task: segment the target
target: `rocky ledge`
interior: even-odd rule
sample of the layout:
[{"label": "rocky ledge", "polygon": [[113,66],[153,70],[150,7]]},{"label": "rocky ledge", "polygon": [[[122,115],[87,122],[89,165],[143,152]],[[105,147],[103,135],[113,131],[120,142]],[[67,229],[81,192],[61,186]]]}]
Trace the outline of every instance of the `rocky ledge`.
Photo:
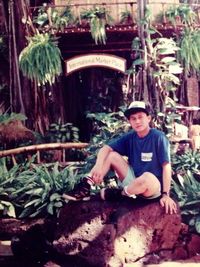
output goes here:
[{"label": "rocky ledge", "polygon": [[88,202],[81,202],[69,203],[61,211],[56,232],[56,237],[53,243],[54,248],[62,255],[69,255],[83,259],[89,265],[98,267],[109,266],[124,266],[131,263],[158,263],[163,261],[178,260],[185,260],[200,254],[200,236],[189,233],[187,226],[182,223],[180,213],[171,215],[166,214],[158,201],[147,201],[138,198],[137,200],[125,199],[119,202],[108,202],[99,200],[95,200]]},{"label": "rocky ledge", "polygon": [[180,213],[171,215],[165,214],[158,201],[146,201],[143,199],[125,199],[122,201],[112,202],[102,201],[98,197],[86,202],[71,202],[66,204],[61,211],[58,220],[43,220],[45,219],[22,221],[14,220],[10,223],[1,220],[0,225],[0,237],[7,237],[12,238],[12,247],[15,257],[26,259],[47,262],[52,259],[59,266],[88,266],[103,267],[108,266],[112,267],[133,266],[136,264],[155,264],[170,261],[186,261],[194,259],[194,262],[200,262],[199,256],[200,252],[200,236],[190,233],[187,226],[182,223]]}]

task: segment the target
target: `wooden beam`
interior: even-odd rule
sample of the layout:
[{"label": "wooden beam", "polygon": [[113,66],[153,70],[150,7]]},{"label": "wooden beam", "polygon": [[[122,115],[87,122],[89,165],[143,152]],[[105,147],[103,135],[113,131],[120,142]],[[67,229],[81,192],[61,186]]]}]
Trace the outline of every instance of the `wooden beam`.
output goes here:
[{"label": "wooden beam", "polygon": [[0,151],[0,157],[2,157],[19,154],[21,153],[33,151],[49,150],[60,149],[68,149],[73,148],[80,149],[84,148],[88,146],[88,143],[76,143],[71,142],[67,143],[54,143],[40,144],[27,146],[21,147],[16,148],[7,150]]}]

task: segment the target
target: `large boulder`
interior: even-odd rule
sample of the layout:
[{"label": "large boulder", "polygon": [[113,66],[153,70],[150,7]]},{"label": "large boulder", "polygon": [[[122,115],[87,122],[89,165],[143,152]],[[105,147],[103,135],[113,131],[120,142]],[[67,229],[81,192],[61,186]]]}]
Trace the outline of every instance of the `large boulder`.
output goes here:
[{"label": "large boulder", "polygon": [[182,223],[180,213],[172,215],[165,214],[158,201],[144,201],[144,199],[131,200],[127,198],[122,201],[114,202],[105,202],[96,197],[88,202],[69,202],[61,211],[58,220],[56,218],[19,220],[13,219],[0,219],[0,240],[8,240],[12,239],[12,250],[19,266],[29,266],[38,262],[45,264],[44,266],[81,267],[88,267],[93,266],[98,267],[111,266],[109,267],[128,266],[143,266],[143,263],[148,264],[155,264],[168,261],[170,266],[172,261],[193,262],[200,262],[200,236],[191,233],[186,225]]},{"label": "large boulder", "polygon": [[61,211],[56,232],[56,237],[53,243],[55,249],[60,254],[82,259],[82,262],[86,262],[86,266],[97,266],[101,267],[106,266],[123,266],[127,263],[139,262],[152,263],[157,263],[163,261],[186,259],[195,255],[200,252],[200,238],[195,239],[195,248],[189,249],[191,238],[188,238],[188,228],[181,223],[181,218],[180,213],[171,215],[165,214],[164,209],[160,206],[159,201],[147,201],[140,198],[136,200],[127,199],[117,202],[108,202],[95,199],[88,202],[72,202],[67,204]]}]

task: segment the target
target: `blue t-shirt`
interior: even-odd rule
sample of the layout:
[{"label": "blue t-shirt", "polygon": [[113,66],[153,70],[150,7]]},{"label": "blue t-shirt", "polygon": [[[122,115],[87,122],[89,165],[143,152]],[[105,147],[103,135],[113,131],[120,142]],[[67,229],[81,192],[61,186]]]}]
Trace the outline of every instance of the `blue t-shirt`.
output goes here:
[{"label": "blue t-shirt", "polygon": [[158,130],[153,128],[149,132],[146,136],[142,138],[138,136],[136,132],[133,130],[114,140],[107,144],[115,151],[124,156],[128,156],[128,161],[130,165],[133,169],[136,177],[141,176],[145,171],[150,172],[154,174],[158,178],[162,185],[162,164],[166,162],[170,162],[170,153],[169,142],[164,133]]}]

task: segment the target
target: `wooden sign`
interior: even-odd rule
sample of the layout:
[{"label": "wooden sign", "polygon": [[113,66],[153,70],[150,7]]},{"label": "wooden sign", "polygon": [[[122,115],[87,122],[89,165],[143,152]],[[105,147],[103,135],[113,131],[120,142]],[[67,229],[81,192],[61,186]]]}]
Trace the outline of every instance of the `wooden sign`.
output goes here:
[{"label": "wooden sign", "polygon": [[66,73],[66,75],[68,75],[75,71],[86,68],[93,67],[103,67],[113,69],[119,71],[123,73],[126,71],[126,59],[114,55],[106,54],[87,54],[85,55],[77,56],[69,59],[65,61]]}]

